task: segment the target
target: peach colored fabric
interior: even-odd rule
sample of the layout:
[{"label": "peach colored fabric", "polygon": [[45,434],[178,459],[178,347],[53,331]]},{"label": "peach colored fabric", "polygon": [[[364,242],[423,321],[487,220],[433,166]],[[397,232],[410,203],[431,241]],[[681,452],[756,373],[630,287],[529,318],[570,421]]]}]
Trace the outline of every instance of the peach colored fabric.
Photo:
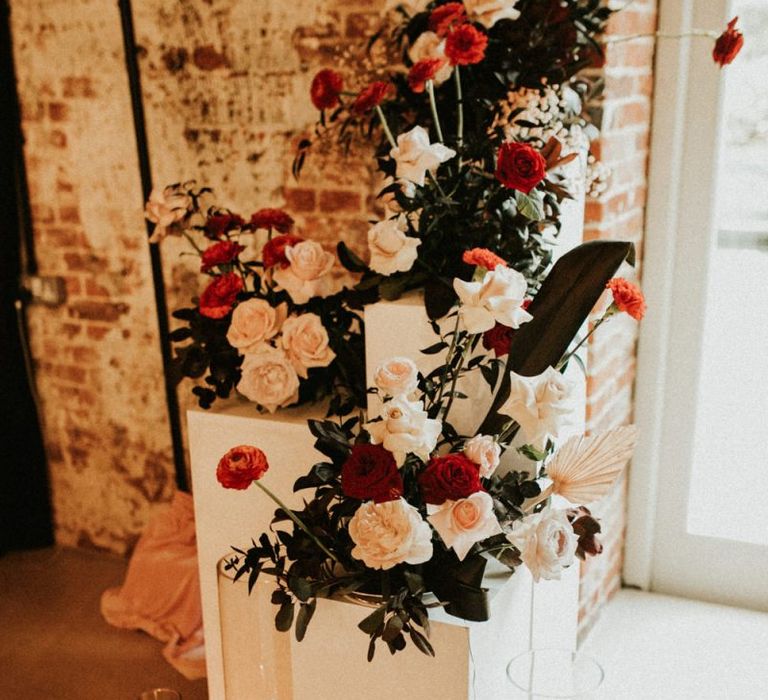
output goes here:
[{"label": "peach colored fabric", "polygon": [[205,677],[205,660],[193,506],[192,496],[177,491],[171,503],[153,517],[139,540],[129,564],[125,580],[122,586],[104,591],[101,601],[101,611],[108,623],[120,628],[139,629],[166,643],[163,654],[167,661],[189,679]]}]

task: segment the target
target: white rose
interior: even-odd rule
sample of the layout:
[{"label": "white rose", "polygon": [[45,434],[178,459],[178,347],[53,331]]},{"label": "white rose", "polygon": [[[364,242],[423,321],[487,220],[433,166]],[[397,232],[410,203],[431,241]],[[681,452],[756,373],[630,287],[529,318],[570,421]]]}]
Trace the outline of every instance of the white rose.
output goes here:
[{"label": "white rose", "polygon": [[557,440],[572,423],[573,417],[573,402],[571,396],[574,383],[552,367],[548,367],[542,374],[532,377],[526,377],[510,372],[510,395],[506,402],[499,408],[499,412],[510,417],[520,425],[527,443],[540,450],[544,449],[548,439]]},{"label": "white rose", "polygon": [[379,390],[387,396],[407,396],[417,389],[418,381],[418,369],[413,361],[405,357],[395,357],[388,360],[376,369],[374,376],[374,382]]},{"label": "white rose", "polygon": [[145,208],[145,218],[151,222],[155,223],[155,227],[149,242],[156,243],[162,240],[176,224],[186,217],[192,205],[192,198],[179,187],[168,186],[163,189],[155,188],[151,192]]},{"label": "white rose", "polygon": [[520,550],[522,560],[532,573],[534,580],[538,582],[542,578],[547,580],[559,579],[562,571],[573,563],[578,540],[564,510],[548,510],[529,516],[520,521],[507,537],[510,542]]},{"label": "white rose", "polygon": [[428,504],[428,519],[447,546],[453,548],[459,560],[463,560],[474,544],[494,535],[501,534],[502,530],[493,511],[493,499],[487,492],[476,492],[468,497],[455,501],[448,500],[440,506]]},{"label": "white rose", "polygon": [[421,243],[419,239],[407,236],[405,232],[407,228],[407,217],[401,214],[397,217],[379,222],[368,230],[368,244],[370,252],[370,268],[383,275],[390,275],[396,272],[405,272],[411,269],[418,255],[417,249]]},{"label": "white rose", "polygon": [[405,179],[420,186],[424,186],[426,172],[434,173],[440,164],[449,160],[455,156],[456,152],[440,143],[431,144],[427,129],[417,126],[408,132],[401,134],[397,138],[397,147],[390,149],[390,156],[397,161],[396,174],[397,178]]},{"label": "white rose", "polygon": [[520,15],[520,11],[514,8],[519,0],[464,0],[464,5],[468,15],[472,21],[479,22],[489,29],[502,19],[516,20]]},{"label": "white rose", "polygon": [[288,292],[295,304],[305,304],[313,297],[318,296],[322,297],[327,296],[331,293],[331,282],[328,274],[333,266],[335,261],[334,256],[326,251],[318,242],[309,240],[285,247],[285,254],[289,263],[288,267],[275,269],[272,277],[278,286]]},{"label": "white rose", "polygon": [[465,456],[473,462],[478,465],[481,477],[486,478],[490,477],[499,465],[500,462],[501,450],[500,446],[492,436],[478,435],[468,441],[464,446],[463,452]]},{"label": "white rose", "polygon": [[237,305],[233,311],[231,323],[226,336],[229,344],[238,349],[241,354],[251,354],[258,351],[261,345],[266,341],[274,337],[279,331],[287,316],[287,304],[283,303],[274,308],[264,299],[249,299]]},{"label": "white rose", "polygon": [[482,281],[468,282],[454,278],[454,288],[461,302],[459,313],[467,331],[472,334],[482,333],[493,328],[497,322],[515,329],[534,318],[522,308],[527,291],[526,277],[514,269],[499,265],[493,270],[486,272]]},{"label": "white rose", "polygon": [[249,399],[262,406],[272,413],[279,407],[285,407],[298,401],[299,395],[299,379],[295,370],[290,361],[282,351],[266,345],[260,353],[246,355],[241,367],[242,373],[241,379],[237,386],[237,390]]},{"label": "white rose", "polygon": [[436,58],[444,61],[444,65],[435,75],[433,80],[436,85],[440,85],[451,77],[453,69],[445,53],[445,40],[432,31],[424,31],[411,46],[408,51],[408,55],[410,59],[414,64],[425,59],[432,59]]},{"label": "white rose", "polygon": [[309,368],[320,367],[327,367],[334,359],[336,355],[330,347],[328,334],[319,316],[312,313],[307,313],[289,318],[284,322],[281,344],[299,376],[307,379]]},{"label": "white rose", "polygon": [[360,560],[369,568],[387,570],[403,562],[414,564],[424,563],[432,557],[433,550],[431,529],[415,508],[401,498],[396,500],[382,503],[367,502],[361,505],[350,520],[348,528],[350,536],[355,545],[351,552],[352,556]]},{"label": "white rose", "polygon": [[407,453],[412,453],[425,461],[429,459],[431,452],[435,449],[442,427],[441,421],[434,419],[429,419],[421,401],[409,401],[400,395],[383,406],[381,420],[368,423],[364,426],[369,433],[373,444],[381,444],[392,453],[398,466],[403,466]]}]

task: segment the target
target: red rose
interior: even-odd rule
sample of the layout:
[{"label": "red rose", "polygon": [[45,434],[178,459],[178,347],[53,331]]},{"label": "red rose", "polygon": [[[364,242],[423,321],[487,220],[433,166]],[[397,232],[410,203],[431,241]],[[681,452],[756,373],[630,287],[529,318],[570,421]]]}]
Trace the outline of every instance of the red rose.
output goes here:
[{"label": "red rose", "polygon": [[376,81],[371,84],[361,91],[355,100],[351,108],[354,113],[362,114],[379,105],[387,95],[391,87],[390,83],[382,81]]},{"label": "red rose", "polygon": [[469,23],[460,26],[450,33],[446,39],[445,54],[452,65],[470,65],[478,63],[483,60],[488,42],[488,36]]},{"label": "red rose", "polygon": [[403,495],[404,488],[401,476],[392,454],[381,445],[359,444],[354,446],[349,457],[342,467],[341,480],[342,490],[346,496],[362,500],[372,500],[377,503],[395,500]]},{"label": "red rose", "polygon": [[493,350],[497,359],[508,354],[513,334],[514,334],[514,329],[497,322],[494,327],[483,333],[482,341],[483,347],[487,350]]},{"label": "red rose", "polygon": [[199,310],[201,315],[214,319],[219,319],[224,317],[230,312],[239,292],[243,290],[243,279],[237,274],[231,272],[215,277],[201,295],[199,303]]},{"label": "red rose", "polygon": [[444,65],[445,61],[439,58],[428,58],[418,62],[412,66],[407,77],[408,83],[411,89],[415,93],[420,93],[424,92],[426,86],[426,82],[434,79],[436,75]]},{"label": "red rose", "polygon": [[625,279],[621,278],[612,278],[605,287],[611,290],[613,297],[613,304],[621,311],[625,312],[638,321],[642,319],[646,310],[646,305],[642,291],[636,286]]},{"label": "red rose", "polygon": [[508,267],[507,262],[502,258],[486,248],[474,248],[464,252],[462,256],[463,262],[470,265],[480,266],[493,271],[497,266]]},{"label": "red rose", "polygon": [[201,256],[201,272],[208,272],[215,266],[231,263],[246,248],[242,245],[231,240],[225,240],[213,244],[204,251]]},{"label": "red rose", "polygon": [[456,500],[467,497],[476,492],[482,490],[478,466],[462,454],[449,454],[442,457],[435,457],[431,459],[426,468],[418,478],[424,500],[430,504],[441,505],[447,500]]},{"label": "red rose", "polygon": [[290,266],[285,253],[285,247],[292,246],[304,240],[304,239],[298,236],[289,234],[276,237],[267,242],[262,249],[262,261],[265,268],[270,268],[279,265],[283,268]]},{"label": "red rose", "polygon": [[294,221],[291,216],[281,209],[269,208],[263,208],[252,214],[250,221],[250,226],[254,229],[274,229],[281,233],[289,233],[292,229],[294,225]]},{"label": "red rose", "polygon": [[259,480],[267,471],[269,467],[267,459],[263,451],[253,446],[241,445],[231,449],[220,459],[216,471],[216,477],[220,484],[226,488],[242,490],[247,488],[255,481]]},{"label": "red rose", "polygon": [[580,507],[567,510],[567,517],[578,539],[576,554],[580,559],[584,560],[588,556],[594,556],[600,554],[603,549],[603,545],[597,540],[596,535],[601,532],[601,524],[592,516],[590,511],[586,507],[580,506]]},{"label": "red rose", "polygon": [[741,31],[735,27],[739,17],[734,17],[728,24],[726,30],[717,38],[713,51],[713,59],[721,68],[731,63],[736,57],[742,49],[744,42],[744,37]]},{"label": "red rose", "polygon": [[504,186],[527,194],[546,177],[546,162],[542,155],[528,144],[516,142],[505,142],[500,147],[497,158],[496,177]]},{"label": "red rose", "polygon": [[467,20],[466,10],[461,2],[451,2],[435,8],[430,15],[429,20],[429,26],[430,30],[443,37],[458,26],[465,24]]},{"label": "red rose", "polygon": [[312,82],[310,92],[312,102],[317,109],[322,110],[332,108],[339,104],[339,96],[343,89],[343,79],[339,73],[330,69],[323,69],[316,74]]},{"label": "red rose", "polygon": [[217,240],[223,238],[226,234],[235,229],[238,229],[245,225],[245,221],[238,215],[227,213],[222,214],[215,214],[208,217],[204,226],[204,232],[207,238]]}]

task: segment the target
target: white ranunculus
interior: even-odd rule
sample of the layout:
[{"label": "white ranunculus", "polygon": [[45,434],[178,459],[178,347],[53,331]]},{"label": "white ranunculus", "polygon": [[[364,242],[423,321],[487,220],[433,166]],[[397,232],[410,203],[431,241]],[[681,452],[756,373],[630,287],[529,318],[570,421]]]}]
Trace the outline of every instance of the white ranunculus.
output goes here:
[{"label": "white ranunculus", "polygon": [[454,278],[454,288],[461,302],[459,312],[465,328],[471,334],[481,333],[491,329],[497,322],[515,329],[534,318],[522,307],[527,291],[527,283],[524,275],[513,269],[499,265],[493,270],[486,272],[482,281],[468,282]]},{"label": "white ranunculus", "polygon": [[179,187],[169,187],[162,188],[154,188],[151,192],[145,208],[145,218],[156,225],[149,242],[156,243],[162,240],[176,224],[185,218],[190,210],[192,203],[191,197]]},{"label": "white ranunculus", "polygon": [[542,374],[532,377],[526,377],[510,372],[510,395],[506,402],[499,408],[499,412],[510,417],[519,424],[523,432],[525,441],[540,450],[544,449],[548,439],[556,441],[573,422],[572,381],[553,368],[549,367]]},{"label": "white ranunculus", "polygon": [[489,29],[495,25],[499,20],[505,19],[516,20],[520,15],[520,11],[514,8],[519,0],[464,0],[464,5],[468,15],[471,20],[482,24]]},{"label": "white ranunculus", "polygon": [[381,503],[367,502],[361,505],[350,520],[348,530],[355,545],[350,554],[372,569],[388,570],[401,563],[417,564],[427,562],[432,556],[433,550],[431,529],[416,509],[401,498],[396,500]]},{"label": "white ranunculus", "polygon": [[477,435],[471,439],[465,444],[463,449],[464,455],[479,467],[480,476],[484,478],[489,478],[500,464],[501,449],[500,446],[496,441],[493,436]]},{"label": "white ranunculus", "polygon": [[419,125],[409,131],[399,135],[397,139],[397,147],[390,149],[390,156],[397,162],[396,173],[397,178],[407,180],[421,186],[425,185],[426,172],[435,173],[440,164],[454,157],[456,152],[440,143],[431,144],[428,131]]},{"label": "white ranunculus", "polygon": [[265,408],[272,413],[279,407],[289,406],[299,400],[299,379],[295,369],[283,351],[266,345],[260,353],[246,355],[241,367],[242,375],[236,389],[250,400],[255,402]]},{"label": "white ranunculus", "polygon": [[394,397],[399,396],[409,396],[418,386],[418,370],[415,364],[411,359],[404,357],[395,357],[386,361],[376,369],[374,376],[374,382],[377,388],[385,395]]},{"label": "white ranunculus", "polygon": [[548,510],[529,516],[518,522],[512,532],[507,535],[508,540],[521,552],[521,559],[532,573],[534,580],[538,582],[542,578],[548,580],[559,579],[562,571],[573,563],[579,539],[575,534],[564,510]]},{"label": "white ranunculus", "polygon": [[258,352],[263,343],[274,337],[279,331],[287,316],[287,304],[283,303],[274,308],[265,299],[248,299],[235,307],[227,334],[227,341],[242,354],[250,354]]},{"label": "white ranunculus", "polygon": [[440,506],[428,504],[428,519],[447,546],[453,548],[459,560],[463,560],[474,544],[494,535],[503,533],[493,510],[493,499],[487,492],[476,492],[468,497],[455,501],[448,500]]},{"label": "white ranunculus", "polygon": [[317,241],[306,240],[285,248],[285,255],[290,264],[284,268],[279,267],[274,270],[273,278],[278,287],[287,291],[294,303],[303,304],[309,302],[311,298],[328,296],[331,292],[331,282],[329,273],[335,262],[335,257],[324,249]]},{"label": "white ranunculus", "polygon": [[383,405],[381,420],[367,423],[364,428],[370,433],[372,444],[382,444],[394,457],[398,467],[403,466],[407,454],[412,453],[427,462],[431,453],[435,449],[442,427],[441,420],[429,419],[421,401],[410,401],[400,395]]},{"label": "white ranunculus", "polygon": [[451,77],[453,72],[453,68],[445,54],[445,40],[432,31],[425,31],[418,37],[410,47],[408,51],[408,55],[410,59],[414,64],[426,59],[440,59],[444,61],[444,65],[440,69],[435,75],[434,80],[435,85],[440,85]]},{"label": "white ranunculus", "polygon": [[326,367],[333,361],[336,355],[329,345],[329,339],[327,331],[318,315],[311,313],[306,313],[288,318],[283,325],[282,331],[281,344],[299,376],[307,379],[309,368]]},{"label": "white ranunculus", "polygon": [[395,218],[384,220],[371,227],[368,232],[368,244],[370,252],[370,268],[376,272],[385,275],[390,275],[396,272],[405,272],[411,269],[418,255],[417,249],[422,242],[417,238],[407,236],[407,219],[405,215],[401,214]]}]

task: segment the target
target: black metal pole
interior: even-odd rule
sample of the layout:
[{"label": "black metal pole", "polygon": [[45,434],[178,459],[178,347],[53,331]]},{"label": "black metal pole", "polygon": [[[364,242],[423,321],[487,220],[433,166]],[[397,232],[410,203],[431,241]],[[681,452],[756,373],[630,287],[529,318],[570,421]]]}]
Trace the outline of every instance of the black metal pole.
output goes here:
[{"label": "black metal pole", "polygon": [[[172,378],[172,355],[169,337],[168,313],[160,252],[158,245],[150,245],[150,254],[164,374],[165,391],[170,427],[177,488],[183,491],[189,490],[181,430],[179,402],[175,384]],[[130,0],[118,0],[121,19],[125,59],[131,98],[135,135],[144,203],[152,190],[152,175],[148,148],[139,69],[137,57],[138,51],[135,38],[132,9]],[[152,229],[151,224],[147,221],[147,236],[151,235]]]}]

